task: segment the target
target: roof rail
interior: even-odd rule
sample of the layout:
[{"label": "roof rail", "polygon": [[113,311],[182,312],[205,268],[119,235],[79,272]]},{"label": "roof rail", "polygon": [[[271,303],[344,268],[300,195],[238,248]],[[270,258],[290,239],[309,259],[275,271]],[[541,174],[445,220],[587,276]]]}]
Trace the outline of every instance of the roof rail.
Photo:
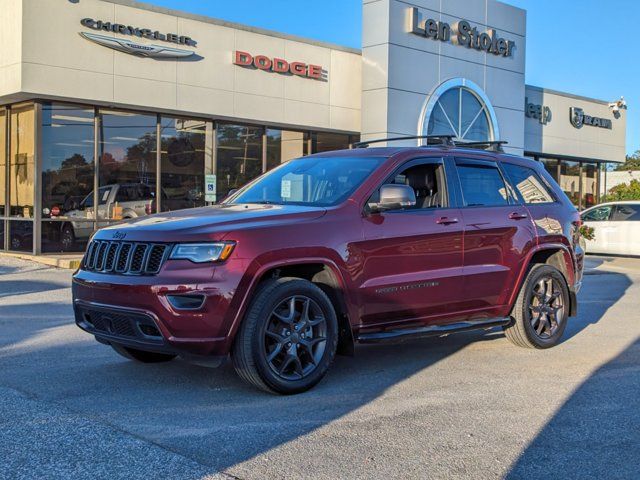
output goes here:
[{"label": "roof rail", "polygon": [[397,141],[411,140],[418,139],[427,139],[427,143],[430,140],[437,140],[438,145],[454,146],[453,138],[454,140],[455,136],[453,135],[423,135],[419,136],[413,136],[395,137],[376,139],[365,141],[357,142],[352,144],[352,148],[367,148],[370,144]]},{"label": "roof rail", "polygon": [[[503,140],[491,141],[472,141],[468,142],[462,141],[456,141],[454,135],[422,135],[420,136],[410,136],[375,139],[353,143],[350,148],[367,148],[370,144],[388,142],[421,139],[427,139],[427,145],[442,145],[448,147],[452,147],[483,148],[481,149],[497,152],[504,152],[502,145],[509,143]],[[436,141],[430,143],[429,140]]]},{"label": "roof rail", "polygon": [[486,150],[497,152],[504,152],[502,145],[509,143],[503,140],[498,141],[482,141],[460,142],[454,142],[455,146],[458,146],[472,148],[482,148]]}]

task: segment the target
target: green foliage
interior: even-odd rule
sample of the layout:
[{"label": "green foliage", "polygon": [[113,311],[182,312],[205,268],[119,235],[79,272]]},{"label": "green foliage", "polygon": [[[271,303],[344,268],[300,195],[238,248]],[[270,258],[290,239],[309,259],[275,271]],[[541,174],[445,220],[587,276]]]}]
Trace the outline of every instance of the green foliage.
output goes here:
[{"label": "green foliage", "polygon": [[583,238],[587,240],[593,240],[595,237],[595,229],[586,225],[582,225],[580,228],[580,233]]},{"label": "green foliage", "polygon": [[625,163],[618,165],[615,170],[618,171],[636,170],[640,170],[640,150],[638,150],[632,155],[627,155],[625,158]]},{"label": "green foliage", "polygon": [[602,201],[612,201],[635,200],[640,200],[640,181],[636,180],[631,180],[631,182],[627,184],[620,184],[612,187]]}]

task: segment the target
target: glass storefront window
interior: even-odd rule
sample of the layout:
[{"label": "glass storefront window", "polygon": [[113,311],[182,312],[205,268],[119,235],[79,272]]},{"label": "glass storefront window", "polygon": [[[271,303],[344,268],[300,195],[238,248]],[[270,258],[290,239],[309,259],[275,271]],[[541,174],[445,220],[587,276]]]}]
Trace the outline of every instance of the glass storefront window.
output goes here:
[{"label": "glass storefront window", "polygon": [[556,182],[559,182],[558,171],[558,160],[554,159],[542,158],[541,160],[544,166],[547,171],[552,177]]},{"label": "glass storefront window", "polygon": [[302,132],[273,129],[266,129],[267,145],[267,170],[274,168],[292,159],[301,157],[309,154],[308,149],[308,141],[309,137],[308,133]]},{"label": "glass storefront window", "polygon": [[[6,110],[0,110],[0,217],[6,215],[5,209],[6,205],[6,131]],[[4,240],[0,244],[0,249],[4,248]],[[2,241],[4,238],[4,226],[2,229]]]},{"label": "glass storefront window", "polygon": [[161,117],[161,183],[162,187],[160,200],[162,212],[201,206],[205,204],[204,182],[205,166],[211,164],[211,146],[208,140],[207,130],[211,131],[211,124],[201,120],[195,120]]},{"label": "glass storefront window", "polygon": [[[100,110],[99,168],[98,217],[102,219],[119,220],[143,216],[155,212],[157,137],[156,133],[157,123],[157,116],[114,111]],[[93,203],[93,199],[85,198],[85,209],[90,212],[94,207],[88,207],[87,202]]]},{"label": "glass storefront window", "polygon": [[33,248],[33,221],[21,220],[9,220],[8,224],[9,250],[24,252],[32,252]]},{"label": "glass storefront window", "polygon": [[558,183],[574,205],[579,206],[580,200],[580,166],[579,162],[566,161],[562,160],[560,166],[560,179]]},{"label": "glass storefront window", "polygon": [[351,142],[351,136],[343,134],[318,132],[312,134],[313,146],[313,153],[318,153],[342,149],[348,149]]},{"label": "glass storefront window", "polygon": [[33,218],[34,200],[34,176],[35,130],[34,125],[35,115],[33,106],[15,108],[11,110],[10,131],[9,184],[10,205],[9,215],[14,217]]},{"label": "glass storefront window", "polygon": [[93,210],[87,208],[86,197],[92,194],[94,183],[94,109],[57,104],[43,104],[42,109],[42,237],[42,252],[73,251],[82,251],[93,229]]},{"label": "glass storefront window", "polygon": [[582,170],[581,179],[582,183],[581,194],[581,208],[587,208],[593,206],[598,202],[599,190],[599,168],[597,163],[582,163]]},{"label": "glass storefront window", "polygon": [[217,124],[217,143],[216,196],[219,201],[226,196],[230,190],[239,188],[262,173],[262,142],[263,128],[257,127],[227,124]]}]

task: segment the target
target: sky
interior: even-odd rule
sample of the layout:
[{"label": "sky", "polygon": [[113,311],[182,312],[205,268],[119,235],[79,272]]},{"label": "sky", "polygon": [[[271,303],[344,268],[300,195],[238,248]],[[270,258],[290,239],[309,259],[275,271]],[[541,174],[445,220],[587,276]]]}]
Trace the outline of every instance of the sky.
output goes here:
[{"label": "sky", "polygon": [[[507,0],[508,3],[527,10],[526,83],[608,101],[613,101],[624,95],[627,102],[627,152],[630,154],[640,149],[640,61],[634,36],[638,35],[636,26],[640,20],[640,0]],[[148,3],[244,24],[357,48],[361,48],[361,0],[147,0]]]}]

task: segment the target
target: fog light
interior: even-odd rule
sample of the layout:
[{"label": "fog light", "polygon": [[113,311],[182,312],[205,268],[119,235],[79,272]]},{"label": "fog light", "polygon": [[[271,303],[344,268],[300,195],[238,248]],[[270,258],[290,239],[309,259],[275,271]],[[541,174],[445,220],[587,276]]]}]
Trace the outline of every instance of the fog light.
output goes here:
[{"label": "fog light", "polygon": [[179,310],[195,310],[200,308],[203,306],[205,299],[205,295],[167,295],[167,298],[172,307]]}]

